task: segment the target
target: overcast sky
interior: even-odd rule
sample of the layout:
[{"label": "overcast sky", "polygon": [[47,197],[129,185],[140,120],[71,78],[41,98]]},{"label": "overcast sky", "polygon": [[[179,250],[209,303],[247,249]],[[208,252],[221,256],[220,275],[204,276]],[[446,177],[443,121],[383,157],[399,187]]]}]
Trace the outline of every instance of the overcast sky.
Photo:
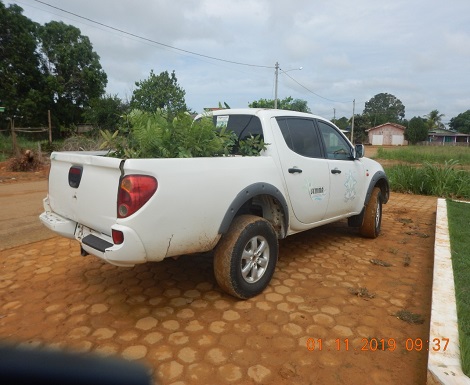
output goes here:
[{"label": "overcast sky", "polygon": [[[336,109],[336,118],[351,117],[355,99],[355,113],[362,113],[366,102],[378,93],[391,93],[405,105],[407,119],[425,115],[435,109],[444,114],[444,123],[470,108],[470,0],[355,0],[283,0],[110,0],[45,0],[41,2],[34,0],[2,0],[7,4],[16,3],[24,9],[24,15],[42,25],[54,19],[79,27],[83,35],[89,37],[108,77],[107,93],[130,100],[136,81],[147,79],[152,69],[157,73],[174,70],[179,84],[186,92],[186,104],[198,113],[205,107],[213,107],[224,101],[232,107],[247,107],[250,102],[262,98],[275,99],[275,62],[288,74],[279,74],[278,95],[280,99],[290,96],[306,100],[312,112],[331,119]],[[165,45],[161,45],[127,35],[50,7],[45,3],[92,20]],[[219,59],[215,60],[187,53],[183,50]]]}]

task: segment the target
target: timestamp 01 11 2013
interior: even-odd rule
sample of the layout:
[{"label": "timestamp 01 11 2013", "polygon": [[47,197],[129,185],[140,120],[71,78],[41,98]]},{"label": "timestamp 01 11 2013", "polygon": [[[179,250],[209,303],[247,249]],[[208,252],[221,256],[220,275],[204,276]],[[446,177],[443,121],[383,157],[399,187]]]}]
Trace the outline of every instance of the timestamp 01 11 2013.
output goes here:
[{"label": "timestamp 01 11 2013", "polygon": [[308,351],[390,351],[394,351],[398,348],[401,347],[408,351],[427,351],[442,352],[446,351],[449,344],[450,339],[441,337],[441,338],[426,339],[418,338],[408,338],[398,342],[396,338],[362,338],[361,343],[357,345],[357,341],[354,343],[347,338],[343,339],[338,338],[331,341],[334,343],[329,343],[327,348],[325,341],[321,338],[307,338],[306,345]]}]

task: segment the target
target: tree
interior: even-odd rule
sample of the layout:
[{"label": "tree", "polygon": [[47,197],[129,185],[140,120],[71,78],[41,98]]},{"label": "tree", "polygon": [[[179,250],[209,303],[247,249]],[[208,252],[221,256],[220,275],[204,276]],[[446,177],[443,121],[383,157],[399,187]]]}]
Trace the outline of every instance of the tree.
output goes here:
[{"label": "tree", "polygon": [[458,115],[450,120],[449,125],[450,128],[464,134],[470,134],[470,110],[467,110],[467,111]]},{"label": "tree", "polygon": [[137,89],[134,90],[130,105],[131,109],[137,109],[148,112],[155,112],[159,109],[167,110],[168,116],[172,116],[181,111],[188,111],[185,101],[185,92],[178,84],[174,70],[170,75],[167,70],[157,75],[151,70],[149,77],[147,79],[135,82]]},{"label": "tree", "polygon": [[[367,132],[365,131],[371,127],[371,126],[369,118],[367,115],[362,115],[356,114],[354,117],[354,138],[352,138],[352,142],[355,143],[365,142],[367,140],[368,136]],[[349,121],[349,125],[351,128],[352,122],[352,117]]]},{"label": "tree", "polygon": [[[307,101],[300,99],[294,99],[290,96],[278,101],[278,109],[297,111],[310,113],[311,112],[307,104]],[[249,108],[274,108],[274,99],[260,99],[249,104]]]},{"label": "tree", "polygon": [[331,121],[339,128],[343,130],[347,130],[350,125],[349,119],[343,116],[342,118],[338,119],[332,119]]},{"label": "tree", "polygon": [[270,108],[270,109],[274,108],[274,99],[263,99],[263,98],[257,101],[253,101],[247,105],[251,108]]},{"label": "tree", "polygon": [[393,95],[386,93],[381,93],[376,95],[367,102],[365,103],[365,107],[363,113],[364,115],[368,115],[372,125],[375,126],[389,122],[394,123],[401,123],[405,116],[405,108],[401,101]]},{"label": "tree", "polygon": [[43,70],[46,76],[48,97],[53,115],[61,125],[68,125],[81,122],[82,110],[88,106],[91,99],[98,98],[103,95],[107,82],[107,76],[100,64],[98,54],[94,50],[88,37],[82,35],[79,29],[73,26],[64,24],[63,22],[51,21],[40,28],[41,49],[43,64]]},{"label": "tree", "polygon": [[44,80],[39,69],[39,56],[36,51],[37,43],[37,31],[38,25],[23,15],[23,9],[17,5],[13,4],[6,8],[1,1],[0,4],[0,106],[5,107],[5,117],[20,119],[20,115],[23,122],[30,125],[43,124],[47,123],[47,111],[44,107],[46,102],[42,92],[44,88]]},{"label": "tree", "polygon": [[123,116],[129,108],[117,95],[107,95],[100,98],[95,98],[90,100],[89,105],[85,110],[83,114],[83,118],[86,123],[89,123],[100,129],[107,130],[115,130],[119,125]]},{"label": "tree", "polygon": [[445,125],[442,123],[442,119],[445,115],[444,114],[440,114],[438,110],[434,110],[429,113],[429,114],[425,115],[427,127],[428,127],[428,130],[439,129],[445,129]]},{"label": "tree", "polygon": [[412,145],[422,141],[426,141],[428,137],[428,129],[426,120],[420,117],[413,117],[409,122],[408,126],[405,130],[404,135],[405,139],[409,141]]}]

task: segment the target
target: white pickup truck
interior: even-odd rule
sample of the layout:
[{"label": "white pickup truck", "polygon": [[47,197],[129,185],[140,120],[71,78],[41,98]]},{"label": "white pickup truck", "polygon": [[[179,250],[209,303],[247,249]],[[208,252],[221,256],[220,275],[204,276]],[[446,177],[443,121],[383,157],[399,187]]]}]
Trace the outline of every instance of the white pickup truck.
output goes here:
[{"label": "white pickup truck", "polygon": [[234,131],[239,139],[252,135],[260,135],[268,145],[259,157],[228,156],[209,158],[121,159],[80,152],[52,152],[48,194],[44,201],[44,211],[40,216],[41,222],[56,233],[80,241],[82,255],[93,254],[114,265],[125,266],[160,261],[166,258],[214,250],[214,269],[216,280],[222,289],[238,298],[248,298],[259,294],[270,282],[278,257],[278,240],[295,233],[347,218],[350,226],[358,227],[363,236],[374,238],[379,235],[382,216],[382,204],[389,200],[389,184],[383,169],[377,162],[364,157],[364,146],[351,144],[342,132],[332,123],[315,115],[290,111],[261,109],[232,109],[213,112],[214,125]]}]

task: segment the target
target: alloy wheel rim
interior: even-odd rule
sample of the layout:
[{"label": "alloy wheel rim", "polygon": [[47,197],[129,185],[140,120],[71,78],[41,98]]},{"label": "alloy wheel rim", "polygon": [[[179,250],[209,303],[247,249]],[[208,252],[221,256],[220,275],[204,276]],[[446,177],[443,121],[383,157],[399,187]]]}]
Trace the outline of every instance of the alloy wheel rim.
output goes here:
[{"label": "alloy wheel rim", "polygon": [[269,264],[270,252],[268,242],[263,236],[258,235],[250,239],[245,246],[241,258],[241,274],[245,282],[250,283],[256,283],[262,278],[266,271]]},{"label": "alloy wheel rim", "polygon": [[377,203],[377,207],[375,217],[375,226],[377,230],[380,226],[381,212],[381,206],[379,200]]}]

